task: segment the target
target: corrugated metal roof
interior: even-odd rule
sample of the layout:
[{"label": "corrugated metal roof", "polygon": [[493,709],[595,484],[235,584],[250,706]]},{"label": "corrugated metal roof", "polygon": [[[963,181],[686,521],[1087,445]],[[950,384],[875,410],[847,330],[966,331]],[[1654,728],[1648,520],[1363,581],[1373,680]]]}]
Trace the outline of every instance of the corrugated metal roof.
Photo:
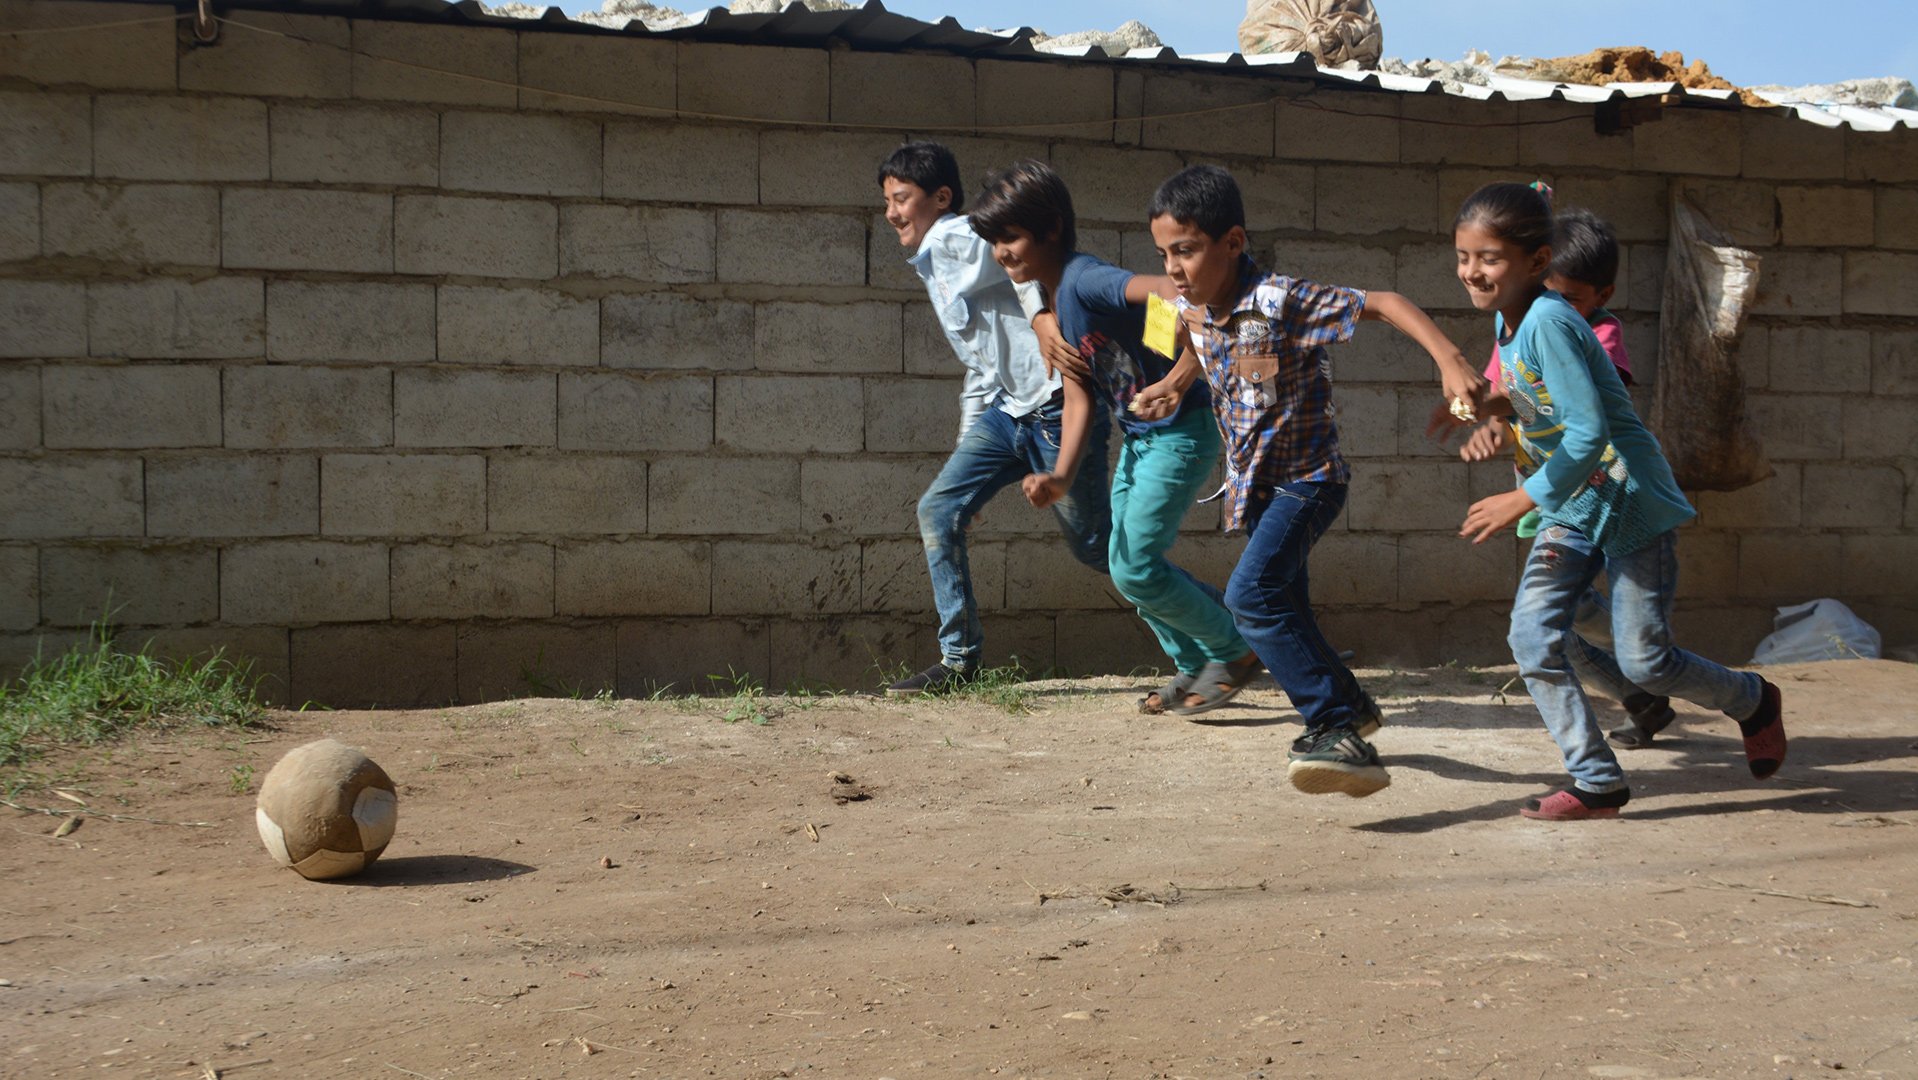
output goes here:
[{"label": "corrugated metal roof", "polygon": [[[1749,108],[1730,90],[1689,89],[1675,83],[1616,83],[1594,86],[1490,76],[1487,86],[1444,84],[1437,80],[1378,72],[1322,68],[1302,53],[1249,55],[1233,52],[1181,55],[1168,47],[1109,56],[1099,46],[1045,51],[1034,47],[1030,27],[1002,33],[967,29],[950,16],[931,23],[889,11],[877,0],[854,9],[814,11],[798,0],[773,13],[734,13],[723,7],[709,8],[686,23],[654,29],[635,19],[616,29],[572,18],[554,6],[535,19],[524,19],[490,13],[473,0],[232,0],[217,4],[219,10],[245,9],[377,19],[486,25],[565,33],[628,34],[675,40],[814,47],[831,43],[871,51],[919,50],[965,56],[1230,70],[1234,73],[1263,73],[1398,93],[1445,93],[1476,100],[1538,101],[1555,100],[1586,104],[1653,98],[1672,104],[1722,108]],[[1879,131],[1900,127],[1918,128],[1918,109],[1792,103],[1778,106],[1813,124]],[[144,0],[189,10],[192,5],[172,0]]]}]

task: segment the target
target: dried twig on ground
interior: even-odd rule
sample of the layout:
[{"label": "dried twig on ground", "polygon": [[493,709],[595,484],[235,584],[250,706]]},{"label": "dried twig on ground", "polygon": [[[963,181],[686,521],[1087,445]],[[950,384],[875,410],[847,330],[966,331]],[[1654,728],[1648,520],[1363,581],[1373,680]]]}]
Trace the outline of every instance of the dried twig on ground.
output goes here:
[{"label": "dried twig on ground", "polygon": [[1864,901],[1823,894],[1807,894],[1768,889],[1712,878],[1715,886],[1726,891],[1746,892],[1761,895],[1855,908],[1874,908],[1878,905]]},{"label": "dried twig on ground", "polygon": [[215,827],[215,823],[174,821],[135,815],[126,815],[103,812],[83,806],[72,810],[29,806],[1,797],[0,804],[24,813],[34,813],[58,817],[64,817],[83,814],[120,822],[137,822],[181,827],[208,828]]}]

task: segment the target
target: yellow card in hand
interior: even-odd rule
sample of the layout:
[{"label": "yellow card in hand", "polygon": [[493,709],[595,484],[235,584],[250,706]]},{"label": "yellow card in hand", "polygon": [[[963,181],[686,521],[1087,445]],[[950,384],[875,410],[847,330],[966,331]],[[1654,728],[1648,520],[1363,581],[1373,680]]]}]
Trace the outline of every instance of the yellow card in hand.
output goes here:
[{"label": "yellow card in hand", "polygon": [[1170,359],[1175,359],[1178,312],[1174,305],[1155,294],[1148,294],[1146,301],[1146,314],[1142,342],[1148,348]]}]

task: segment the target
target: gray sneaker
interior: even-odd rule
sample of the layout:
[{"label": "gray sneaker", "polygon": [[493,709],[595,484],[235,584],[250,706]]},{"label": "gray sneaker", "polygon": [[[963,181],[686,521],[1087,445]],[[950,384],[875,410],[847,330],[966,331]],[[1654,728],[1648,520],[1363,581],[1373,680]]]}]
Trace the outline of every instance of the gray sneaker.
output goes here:
[{"label": "gray sneaker", "polygon": [[1306,732],[1294,742],[1289,755],[1288,778],[1295,788],[1310,795],[1341,792],[1353,797],[1366,797],[1390,785],[1390,779],[1374,748],[1354,730],[1345,726]]},{"label": "gray sneaker", "polygon": [[960,688],[973,680],[976,674],[971,670],[951,667],[942,661],[933,665],[922,671],[889,685],[886,690],[887,696],[911,696],[925,694],[939,694]]}]

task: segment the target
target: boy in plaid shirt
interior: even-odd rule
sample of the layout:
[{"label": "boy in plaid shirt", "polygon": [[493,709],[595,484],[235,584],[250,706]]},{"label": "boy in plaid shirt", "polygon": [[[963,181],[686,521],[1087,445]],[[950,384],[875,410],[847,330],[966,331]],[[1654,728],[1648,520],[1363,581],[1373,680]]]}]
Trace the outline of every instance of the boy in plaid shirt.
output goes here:
[{"label": "boy in plaid shirt", "polygon": [[1168,406],[1203,370],[1224,438],[1226,469],[1224,528],[1248,532],[1248,544],[1226,588],[1225,601],[1241,633],[1305,719],[1305,731],[1292,745],[1288,775],[1295,788],[1310,793],[1373,794],[1391,782],[1375,750],[1364,737],[1383,723],[1380,712],[1321,634],[1310,607],[1306,561],[1313,545],[1343,508],[1350,474],[1339,449],[1325,345],[1349,340],[1361,320],[1383,320],[1424,346],[1439,367],[1445,394],[1465,411],[1477,407],[1487,385],[1457,348],[1422,311],[1398,294],[1327,286],[1264,271],[1248,256],[1242,199],[1236,183],[1224,169],[1204,164],[1184,170],[1161,185],[1149,209],[1153,240],[1178,291],[1183,330],[1196,344],[1138,410],[1146,416]]}]

